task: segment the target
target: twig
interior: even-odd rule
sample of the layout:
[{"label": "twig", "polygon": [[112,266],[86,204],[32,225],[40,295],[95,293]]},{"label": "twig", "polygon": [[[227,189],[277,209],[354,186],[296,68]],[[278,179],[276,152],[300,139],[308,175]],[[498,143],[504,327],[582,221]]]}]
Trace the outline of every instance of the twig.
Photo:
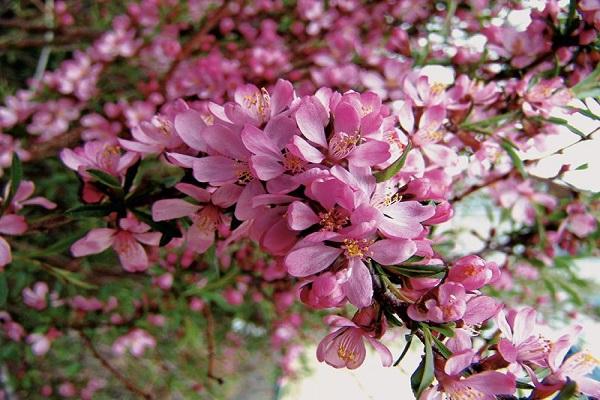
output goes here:
[{"label": "twig", "polygon": [[480,184],[472,186],[464,192],[457,195],[450,200],[451,203],[460,201],[471,194],[479,190],[505,179],[509,177],[513,170],[511,170],[504,174],[500,175]]},{"label": "twig", "polygon": [[214,374],[215,362],[216,350],[214,332],[214,325],[215,325],[210,303],[208,301],[202,311],[205,318],[207,322],[206,335],[207,346],[208,352],[208,366],[207,377],[216,381],[220,385],[224,384],[224,380]]},{"label": "twig", "polygon": [[111,374],[125,386],[128,390],[136,395],[145,399],[153,399],[152,395],[144,391],[129,381],[117,370],[100,354],[93,344],[90,338],[82,330],[78,330],[79,333],[82,339],[85,346],[91,351],[95,358],[99,360],[103,367],[108,370]]}]

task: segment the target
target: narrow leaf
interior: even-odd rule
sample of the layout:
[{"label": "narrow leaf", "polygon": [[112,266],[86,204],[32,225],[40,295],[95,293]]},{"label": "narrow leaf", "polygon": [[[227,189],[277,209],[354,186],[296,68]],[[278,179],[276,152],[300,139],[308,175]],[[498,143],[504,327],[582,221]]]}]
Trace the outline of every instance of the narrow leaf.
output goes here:
[{"label": "narrow leaf", "polygon": [[8,196],[5,200],[3,205],[3,209],[9,206],[17,191],[19,187],[22,180],[22,165],[20,160],[16,153],[14,153],[12,160],[10,174],[10,183]]},{"label": "narrow leaf", "polygon": [[432,336],[427,326],[421,326],[424,338],[425,354],[420,364],[411,377],[411,386],[417,399],[420,397],[424,390],[428,388],[433,383],[434,377],[434,363],[432,345]]},{"label": "narrow leaf", "polygon": [[80,217],[101,217],[106,216],[115,210],[114,206],[111,204],[102,203],[104,204],[90,204],[74,207],[64,212],[67,216]]},{"label": "narrow leaf", "polygon": [[96,179],[96,180],[104,185],[114,189],[121,189],[121,184],[117,178],[103,171],[95,169],[89,169],[86,171]]},{"label": "narrow leaf", "polygon": [[513,147],[513,146],[507,139],[503,139],[501,146],[507,153],[511,159],[514,165],[524,179],[527,179],[528,175],[525,169],[523,161],[521,159]]},{"label": "narrow leaf", "polygon": [[397,366],[407,354],[415,334],[411,333],[405,336],[406,340],[406,343],[402,352],[398,359],[397,359],[393,365],[393,366]]},{"label": "narrow leaf", "polygon": [[390,179],[396,175],[400,171],[404,165],[406,161],[408,154],[412,148],[411,142],[409,141],[403,152],[399,158],[393,163],[384,170],[378,172],[374,174],[377,182],[384,182]]},{"label": "narrow leaf", "polygon": [[6,277],[6,272],[1,272],[0,275],[0,307],[4,307],[6,303],[8,296],[8,287]]}]

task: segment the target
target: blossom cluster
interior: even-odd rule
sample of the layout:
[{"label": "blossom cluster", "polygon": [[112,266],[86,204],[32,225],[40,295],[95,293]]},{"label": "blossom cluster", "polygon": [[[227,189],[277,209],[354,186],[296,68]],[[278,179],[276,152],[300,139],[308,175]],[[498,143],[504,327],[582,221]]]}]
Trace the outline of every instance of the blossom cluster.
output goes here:
[{"label": "blossom cluster", "polygon": [[[546,2],[541,9],[529,9],[518,2],[477,0],[439,2],[391,1],[202,1],[144,0],[123,5],[123,14],[109,18],[111,26],[56,67],[38,74],[0,106],[0,163],[6,182],[0,213],[0,337],[8,350],[0,352],[0,363],[7,362],[14,377],[33,369],[33,377],[19,384],[35,386],[43,396],[91,398],[115,379],[136,395],[149,398],[167,395],[154,387],[149,392],[124,378],[95,346],[98,336],[108,340],[111,358],[162,359],[164,347],[188,364],[192,353],[203,355],[207,380],[181,373],[188,391],[198,395],[241,368],[244,351],[257,338],[267,337],[271,349],[277,349],[280,383],[293,376],[300,353],[322,317],[331,330],[317,345],[316,358],[336,368],[357,368],[365,361],[367,344],[375,349],[385,367],[400,364],[414,337],[423,344],[423,356],[410,381],[417,399],[522,397],[540,398],[577,392],[600,398],[600,385],[592,376],[600,363],[588,350],[574,351],[580,326],[553,337],[542,332],[550,310],[575,319],[579,313],[598,314],[583,297],[596,288],[576,275],[575,259],[597,255],[599,197],[564,183],[565,174],[588,165],[563,165],[552,179],[532,176],[530,152],[561,153],[551,145],[559,135],[572,135],[571,147],[592,139],[598,123],[598,37],[599,1]],[[73,378],[74,373],[53,375],[44,363],[63,363],[74,340],[110,372],[106,378]],[[478,193],[489,210],[490,230],[468,227],[469,233],[481,242],[481,248],[467,251],[457,246],[464,201]],[[82,4],[67,1],[54,4],[56,31],[66,33],[77,23]],[[406,350],[395,361],[391,349],[397,332],[405,332]],[[510,22],[513,12],[528,10],[529,20],[521,29]],[[563,116],[585,116],[591,128],[583,132]],[[173,372],[173,362],[156,362],[161,375]],[[34,360],[43,372],[27,367]],[[200,328],[206,334],[197,347]]]}]

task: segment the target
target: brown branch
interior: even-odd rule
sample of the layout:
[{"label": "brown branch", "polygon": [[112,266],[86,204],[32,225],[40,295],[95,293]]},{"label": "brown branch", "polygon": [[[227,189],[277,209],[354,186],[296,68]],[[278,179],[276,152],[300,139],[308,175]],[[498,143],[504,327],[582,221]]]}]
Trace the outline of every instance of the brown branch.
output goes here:
[{"label": "brown branch", "polygon": [[216,346],[215,345],[214,329],[215,325],[210,303],[208,301],[202,311],[207,322],[206,335],[207,346],[208,352],[208,356],[207,377],[210,379],[214,379],[220,386],[224,383],[223,379],[215,375],[214,371],[215,367]]},{"label": "brown branch", "polygon": [[30,157],[27,161],[37,161],[55,155],[57,151],[63,148],[71,147],[78,143],[83,129],[82,127],[78,127],[69,131],[46,142],[42,142],[31,146]]},{"label": "brown branch", "polygon": [[464,192],[457,195],[453,197],[450,201],[452,203],[460,201],[471,194],[479,190],[494,184],[509,177],[513,170],[511,170],[504,174],[495,177],[487,181],[477,185],[472,186]]},{"label": "brown branch", "polygon": [[137,396],[146,399],[153,399],[153,396],[135,385],[128,380],[105,359],[98,351],[93,344],[91,340],[83,331],[79,330],[79,333],[82,339],[85,346],[91,351],[94,356],[101,364],[105,368],[131,392]]},{"label": "brown branch", "polygon": [[183,47],[181,51],[177,56],[161,79],[162,92],[164,92],[164,88],[181,61],[188,59],[204,40],[206,35],[225,17],[228,15],[232,2],[228,1],[224,1],[222,6],[217,9],[204,24],[201,30],[196,33],[193,38],[188,41]]}]

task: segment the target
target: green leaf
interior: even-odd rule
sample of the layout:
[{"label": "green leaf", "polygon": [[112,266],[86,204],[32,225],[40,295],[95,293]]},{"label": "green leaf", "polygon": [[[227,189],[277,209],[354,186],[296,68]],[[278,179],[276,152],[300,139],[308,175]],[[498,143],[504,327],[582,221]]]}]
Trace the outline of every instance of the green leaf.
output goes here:
[{"label": "green leaf", "polygon": [[424,340],[425,353],[418,367],[411,376],[411,386],[416,398],[419,399],[424,390],[428,388],[433,383],[434,377],[434,363],[432,345],[432,338],[431,333],[425,325],[421,327],[423,332]]},{"label": "green leaf", "polygon": [[384,170],[378,172],[374,174],[377,182],[384,182],[390,179],[396,175],[400,171],[404,165],[406,161],[408,154],[412,148],[411,142],[409,141],[403,152],[399,158],[393,163]]},{"label": "green leaf", "polygon": [[444,276],[448,267],[444,265],[421,265],[409,266],[401,265],[399,266],[384,266],[385,269],[396,274],[398,274],[409,277],[431,277],[439,275]]},{"label": "green leaf", "polygon": [[447,359],[452,356],[453,353],[447,347],[447,346],[434,336],[432,336],[432,338],[439,352]]},{"label": "green leaf", "polygon": [[114,189],[121,189],[121,184],[117,178],[103,171],[95,169],[89,169],[86,171],[96,179],[96,180],[104,185]]},{"label": "green leaf", "polygon": [[110,203],[105,203],[101,204],[88,204],[75,207],[65,211],[66,216],[79,217],[102,217],[106,216],[112,212],[116,211],[114,205]]},{"label": "green leaf", "polygon": [[128,193],[131,188],[139,170],[140,164],[141,164],[141,160],[140,158],[133,166],[129,167],[125,176],[124,185],[123,184],[123,189],[125,193]]},{"label": "green leaf", "polygon": [[562,288],[571,298],[576,305],[581,306],[585,303],[579,292],[568,282],[562,279],[557,279],[556,282],[560,288]]},{"label": "green leaf", "polygon": [[22,169],[22,165],[19,158],[15,152],[12,159],[10,174],[10,183],[8,196],[5,200],[2,208],[5,209],[9,206],[20,185],[22,178],[23,173]]},{"label": "green leaf", "polygon": [[578,388],[577,390],[577,385],[575,381],[569,380],[565,386],[563,386],[563,387],[556,397],[554,397],[554,400],[569,400],[576,399],[579,392]]},{"label": "green leaf", "polygon": [[29,253],[28,254],[29,257],[33,258],[51,255],[58,254],[70,248],[71,245],[82,236],[82,232],[77,232],[77,233],[70,235],[67,237],[54,243],[40,251]]},{"label": "green leaf", "polygon": [[571,88],[571,91],[575,94],[577,98],[581,98],[594,97],[600,96],[600,64],[598,64],[593,72],[580,82],[576,85]]},{"label": "green leaf", "polygon": [[394,362],[393,366],[397,366],[407,354],[415,334],[412,333],[405,335],[406,343],[402,352],[398,359]]},{"label": "green leaf", "polygon": [[507,153],[511,159],[514,165],[525,180],[528,176],[527,172],[525,169],[523,162],[515,150],[512,143],[506,139],[503,139],[501,146]]},{"label": "green leaf", "polygon": [[570,130],[570,131],[579,136],[582,138],[587,138],[587,136],[585,133],[574,127],[566,120],[561,118],[554,117],[550,117],[550,118],[545,119],[545,121],[559,125],[564,126]]},{"label": "green leaf", "polygon": [[438,332],[442,334],[447,337],[454,337],[455,334],[454,331],[456,324],[452,323],[447,323],[449,324],[437,325],[428,325],[430,329]]},{"label": "green leaf", "polygon": [[588,163],[585,163],[581,165],[574,169],[577,170],[584,170],[588,169],[589,166]]},{"label": "green leaf", "polygon": [[4,307],[6,303],[8,296],[8,287],[6,277],[6,272],[0,272],[0,307]]}]

